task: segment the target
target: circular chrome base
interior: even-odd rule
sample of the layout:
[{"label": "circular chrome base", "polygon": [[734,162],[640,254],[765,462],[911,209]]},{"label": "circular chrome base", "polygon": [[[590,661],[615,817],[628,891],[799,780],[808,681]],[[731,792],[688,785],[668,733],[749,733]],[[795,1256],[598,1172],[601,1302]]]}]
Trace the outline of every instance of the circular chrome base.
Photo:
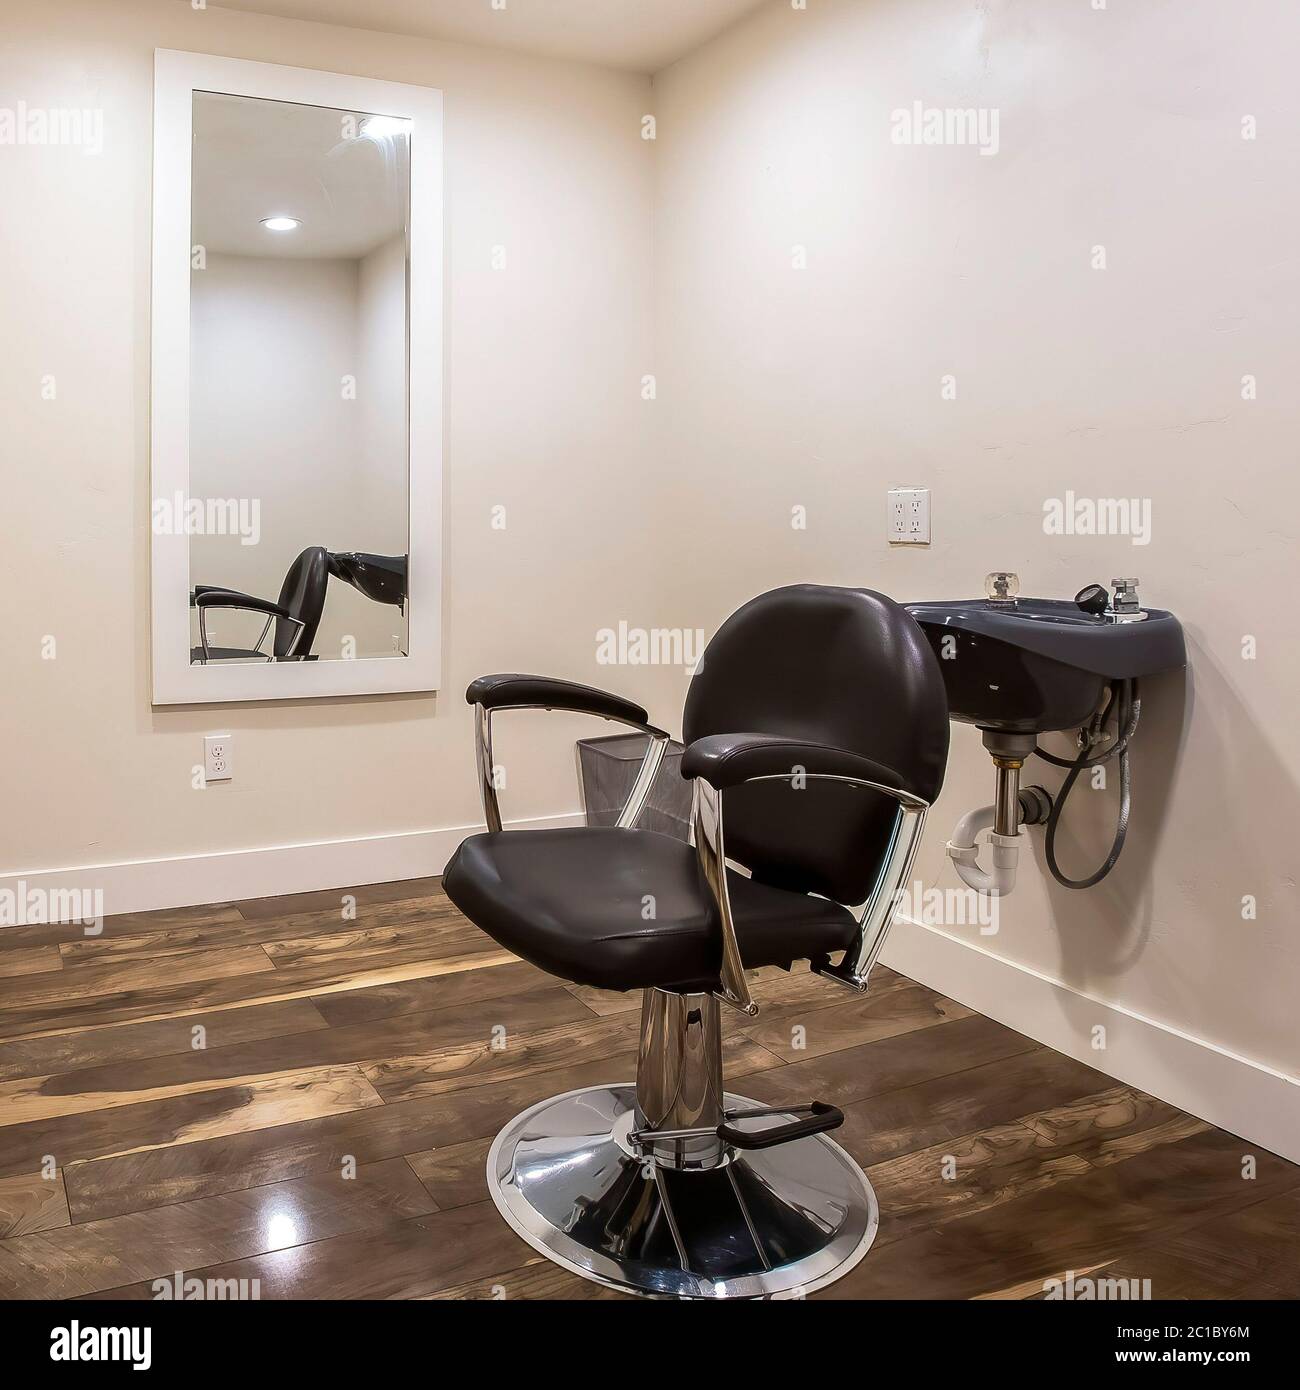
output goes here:
[{"label": "circular chrome base", "polygon": [[[545,1100],[513,1119],[495,1139],[487,1159],[488,1188],[501,1214],[522,1238],[554,1262],[583,1277],[629,1293],[672,1298],[773,1298],[802,1296],[843,1276],[863,1258],[879,1229],[876,1195],[859,1166],[839,1145],[820,1134],[764,1150],[730,1151],[729,1162],[704,1170],[674,1170],[629,1152],[626,1137],[636,1091],[631,1084],[581,1089]],[[728,1094],[726,1108],[754,1108],[761,1104]]]}]

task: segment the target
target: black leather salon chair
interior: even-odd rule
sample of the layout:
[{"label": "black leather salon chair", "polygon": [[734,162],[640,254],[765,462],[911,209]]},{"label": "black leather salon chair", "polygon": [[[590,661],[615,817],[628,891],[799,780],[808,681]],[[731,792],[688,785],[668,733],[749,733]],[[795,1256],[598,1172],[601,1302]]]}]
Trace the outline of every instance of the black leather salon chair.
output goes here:
[{"label": "black leather salon chair", "polygon": [[[831,980],[863,992],[911,868],[928,806],[942,786],[950,731],[943,680],[928,640],[901,606],[873,591],[799,584],[764,594],[731,615],[711,641],[690,686],[684,712],[682,774],[693,781],[692,845],[634,827],[664,753],[667,738],[632,701],[564,681],[524,675],[490,675],[471,683],[466,697],[476,708],[479,771],[488,831],[465,839],[445,871],[445,892],[469,918],[514,954],[565,980],[609,990],[643,990],[637,1079],[584,1088],[536,1104],[505,1127],[490,1149],[487,1176],[494,1202],[515,1231],[547,1257],[577,1274],[629,1292],[670,1297],[740,1298],[797,1296],[840,1278],[862,1258],[875,1235],[879,1210],[860,1167],[827,1134],[843,1121],[839,1110],[816,1101],[771,1109],[722,1090],[720,1002],[755,1016],[746,970],[804,960]],[[629,725],[650,735],[646,757],[616,827],[503,832],[493,777],[491,719],[498,710],[536,707],[586,712]]]},{"label": "black leather salon chair", "polygon": [[[311,649],[323,612],[330,573],[330,553],[323,547],[308,547],[296,557],[285,576],[277,603],[219,586],[196,586],[191,596],[191,606],[198,610],[200,645],[191,649],[191,663],[205,664],[217,660],[252,660],[273,661],[312,660]],[[265,614],[267,620],[254,648],[213,647],[208,640],[206,613],[211,610],[241,610]],[[261,649],[274,622],[275,630],[271,651]]]}]

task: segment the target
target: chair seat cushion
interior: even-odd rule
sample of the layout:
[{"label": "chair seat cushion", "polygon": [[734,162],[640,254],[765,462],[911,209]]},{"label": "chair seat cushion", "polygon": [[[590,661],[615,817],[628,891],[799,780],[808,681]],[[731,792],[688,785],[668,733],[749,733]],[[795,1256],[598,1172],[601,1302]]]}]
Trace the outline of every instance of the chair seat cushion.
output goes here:
[{"label": "chair seat cushion", "polygon": [[[448,866],[442,883],[450,899],[467,917],[505,947],[543,970],[574,982],[612,990],[652,987],[694,992],[717,988],[722,938],[711,898],[698,870],[695,849],[677,839],[645,830],[590,827],[480,834],[464,840]],[[856,920],[844,907],[821,898],[769,887],[729,870],[729,892],[744,966],[781,965],[844,950],[856,936]]]},{"label": "chair seat cushion", "polygon": [[[206,660],[254,659],[265,663],[268,659],[267,652],[248,649],[217,647],[209,646]],[[191,649],[191,664],[204,662],[205,658],[202,646]]]}]

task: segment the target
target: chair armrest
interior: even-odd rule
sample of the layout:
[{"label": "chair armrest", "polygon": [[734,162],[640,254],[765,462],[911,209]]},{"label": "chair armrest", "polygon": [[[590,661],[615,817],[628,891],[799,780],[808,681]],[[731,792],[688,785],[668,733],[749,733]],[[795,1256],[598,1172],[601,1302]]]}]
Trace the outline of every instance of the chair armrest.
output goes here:
[{"label": "chair armrest", "polygon": [[466,702],[491,710],[506,708],[539,707],[591,714],[635,725],[644,729],[649,727],[647,710],[631,701],[595,688],[565,680],[531,675],[507,673],[482,676],[471,683],[466,692]]},{"label": "chair armrest", "polygon": [[190,606],[194,608],[198,596],[212,592],[238,592],[229,590],[225,586],[203,585],[197,585],[191,590],[190,597]]},{"label": "chair armrest", "polygon": [[708,735],[689,744],[684,751],[680,771],[694,782],[693,830],[700,870],[713,898],[721,927],[722,953],[719,997],[748,1014],[756,1012],[747,984],[729,900],[722,804],[724,789],[764,781],[791,781],[800,770],[808,779],[839,782],[882,793],[898,803],[894,826],[869,898],[862,911],[857,936],[836,966],[827,959],[812,962],[812,969],[862,992],[893,920],[898,894],[910,874],[929,802],[906,787],[904,778],[895,770],[849,750],[793,737],[753,733]]},{"label": "chair armrest", "polygon": [[524,708],[540,708],[590,714],[630,725],[649,735],[647,750],[629,795],[616,823],[619,828],[631,828],[640,815],[667,748],[669,734],[649,724],[647,711],[630,701],[592,687],[560,679],[513,673],[486,675],[473,681],[466,690],[466,702],[476,707],[476,754],[486,826],[490,832],[501,832],[502,826],[492,752],[491,719],[495,711]]},{"label": "chair armrest", "polygon": [[280,604],[236,591],[203,586],[198,586],[191,599],[191,603],[198,611],[201,648],[206,662],[210,646],[206,622],[207,609],[233,609],[257,612],[266,616],[266,622],[252,651],[261,654],[261,645],[270,630],[273,620],[280,619],[293,624],[296,629],[293,640],[294,647],[305,632],[305,623],[291,614]]},{"label": "chair armrest", "polygon": [[199,608],[222,608],[245,609],[296,622],[284,607],[275,602],[234,591],[211,588],[205,588],[195,594],[194,605]]},{"label": "chair armrest", "polygon": [[684,751],[681,764],[682,775],[689,778],[702,778],[719,791],[758,778],[790,778],[798,768],[809,776],[837,778],[866,783],[896,791],[906,791],[903,779],[894,770],[862,755],[830,745],[784,736],[754,733],[716,734],[693,741]]}]

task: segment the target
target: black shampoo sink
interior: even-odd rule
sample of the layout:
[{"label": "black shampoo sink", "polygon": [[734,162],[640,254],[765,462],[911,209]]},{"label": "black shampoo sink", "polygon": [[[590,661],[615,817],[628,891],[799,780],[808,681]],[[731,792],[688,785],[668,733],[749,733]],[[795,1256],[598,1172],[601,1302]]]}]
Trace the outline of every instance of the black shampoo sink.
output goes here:
[{"label": "black shampoo sink", "polygon": [[373,601],[403,607],[407,596],[407,556],[390,556],[361,552],[330,552],[329,557],[330,573],[350,584]]},{"label": "black shampoo sink", "polygon": [[1076,601],[1029,598],[999,601],[980,599],[912,603],[906,606],[935,649],[945,681],[952,719],[1006,732],[1034,733],[1075,728],[1086,723],[1098,707],[1109,681],[1143,677],[1186,665],[1183,631],[1177,619],[1164,610],[1148,609],[1135,621],[1093,611],[1083,597],[1101,586],[1089,586]]}]

